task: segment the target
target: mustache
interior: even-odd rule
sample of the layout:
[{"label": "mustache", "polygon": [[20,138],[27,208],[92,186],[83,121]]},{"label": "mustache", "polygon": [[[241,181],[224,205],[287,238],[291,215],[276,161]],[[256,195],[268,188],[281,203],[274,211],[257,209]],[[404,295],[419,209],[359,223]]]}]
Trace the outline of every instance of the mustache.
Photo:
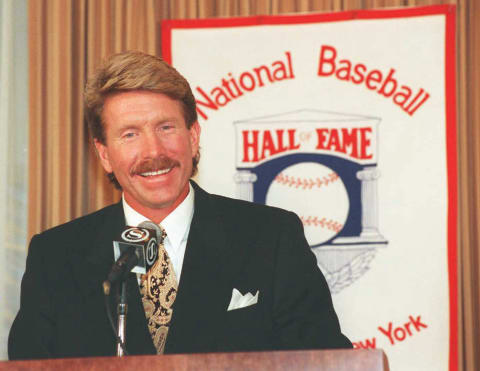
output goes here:
[{"label": "mustache", "polygon": [[144,160],[133,166],[130,172],[131,175],[138,175],[142,173],[155,171],[164,169],[168,168],[172,168],[176,166],[180,166],[179,162],[167,156],[162,156],[157,158]]}]

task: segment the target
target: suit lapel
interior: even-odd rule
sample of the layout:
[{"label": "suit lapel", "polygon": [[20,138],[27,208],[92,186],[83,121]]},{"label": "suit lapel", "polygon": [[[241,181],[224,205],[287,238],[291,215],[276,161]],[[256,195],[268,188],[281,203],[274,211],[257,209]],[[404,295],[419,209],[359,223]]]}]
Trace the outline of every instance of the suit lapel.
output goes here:
[{"label": "suit lapel", "polygon": [[[116,204],[102,217],[97,217],[92,220],[93,229],[94,233],[91,237],[92,242],[89,246],[81,245],[73,251],[74,265],[73,263],[74,274],[84,295],[88,296],[95,292],[101,292],[101,284],[106,277],[114,261],[113,253],[112,242],[118,235],[124,226],[123,210],[121,204]],[[83,230],[78,233],[85,233]]]},{"label": "suit lapel", "polygon": [[195,352],[214,349],[215,343],[218,319],[225,311],[228,305],[230,285],[218,277],[224,277],[223,271],[224,267],[223,262],[227,244],[227,237],[223,227],[222,216],[213,205],[210,196],[193,183],[195,190],[195,208],[187,244],[178,292],[174,307],[173,315],[165,350],[166,353],[178,353]]},{"label": "suit lapel", "polygon": [[[114,342],[113,331],[107,323],[106,311],[102,289],[102,284],[111,268],[114,261],[112,241],[118,239],[125,225],[123,209],[121,203],[112,206],[102,218],[97,218],[91,222],[96,223],[94,230],[93,243],[89,246],[78,246],[73,252],[71,261],[75,278],[85,299],[86,305],[91,308],[92,326],[97,331],[109,331]],[[155,349],[148,330],[135,274],[131,274],[127,280],[127,290],[128,310],[126,334],[128,351],[132,354],[155,354]],[[112,293],[109,298],[114,320],[116,325],[116,295]]]}]

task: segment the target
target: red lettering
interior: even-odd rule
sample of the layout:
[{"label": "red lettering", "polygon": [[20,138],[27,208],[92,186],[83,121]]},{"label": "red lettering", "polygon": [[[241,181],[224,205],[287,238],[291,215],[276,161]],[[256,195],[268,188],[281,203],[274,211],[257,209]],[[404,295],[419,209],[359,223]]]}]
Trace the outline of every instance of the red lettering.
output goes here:
[{"label": "red lettering", "polygon": [[[235,88],[237,92],[238,95],[233,98],[236,98],[243,95],[243,93],[238,86],[234,78],[232,77],[230,80],[231,83],[232,81],[232,84]],[[230,74],[229,72],[229,76],[232,76],[231,72]]]},{"label": "red lettering", "polygon": [[351,81],[356,84],[361,84],[364,80],[364,74],[367,70],[366,66],[365,65],[360,63],[360,64],[355,65],[354,70],[354,76],[352,76],[352,80]]},{"label": "red lettering", "polygon": [[[236,87],[237,89],[237,94],[239,95],[235,95],[231,89],[228,83],[234,81],[233,77],[230,81],[227,81],[224,77],[221,81],[222,81],[222,85],[228,92],[232,98],[236,98],[241,95],[243,94],[238,90],[238,86]],[[231,75],[231,73],[228,74]]]},{"label": "red lettering", "polygon": [[[384,96],[385,97],[390,97],[395,91],[397,87],[397,83],[396,79],[392,78],[395,71],[395,69],[391,69],[385,80],[379,90],[378,93]],[[391,85],[390,90],[386,91],[389,84]]]},{"label": "red lettering", "polygon": [[[252,130],[251,132],[253,137],[253,141],[249,141],[249,131],[242,131],[243,141],[243,162],[257,162],[258,160],[258,130]],[[253,157],[251,160],[249,157],[249,150],[250,148],[253,152]]]},{"label": "red lettering", "polygon": [[276,129],[278,147],[277,152],[283,152],[288,150],[288,148],[284,146],[283,141],[283,136],[284,130],[282,129],[278,129],[277,131]]},{"label": "red lettering", "polygon": [[267,77],[270,82],[273,82],[273,80],[271,76],[270,71],[265,65],[263,65],[257,68],[254,68],[254,71],[256,74],[259,84],[260,87],[265,85],[264,84],[261,75],[261,71],[265,71]]},{"label": "red lettering", "polygon": [[412,336],[412,332],[410,330],[411,323],[409,322],[408,322],[404,324],[404,327],[407,332],[409,336]]},{"label": "red lettering", "polygon": [[206,103],[199,100],[196,100],[197,105],[196,109],[199,114],[207,121],[208,117],[199,107],[199,105],[215,110],[218,110],[218,106],[214,103],[200,87],[196,87],[196,90],[206,99]]},{"label": "red lettering", "polygon": [[412,89],[408,86],[399,84],[394,76],[396,71],[394,68],[390,68],[387,73],[377,69],[373,69],[369,71],[366,65],[362,63],[355,63],[348,59],[337,59],[338,54],[336,49],[332,46],[328,45],[321,45],[318,66],[317,75],[322,77],[333,76],[342,81],[351,82],[358,85],[364,83],[367,89],[376,91],[382,97],[389,98],[405,112],[411,116],[429,99],[430,94],[422,89],[420,89],[417,95],[412,99]]},{"label": "red lettering", "polygon": [[371,90],[375,90],[377,88],[376,84],[374,85],[373,83],[377,83],[381,81],[382,79],[382,75],[380,71],[378,70],[373,70],[369,72],[366,78],[366,84],[367,88]]},{"label": "red lettering", "polygon": [[358,158],[357,137],[357,128],[352,128],[350,132],[348,128],[342,128],[343,145],[341,151],[342,152],[347,154],[347,151],[349,147],[350,149],[350,155],[355,158]]},{"label": "red lettering", "polygon": [[336,75],[339,80],[344,80],[346,81],[350,80],[351,66],[351,62],[347,60],[340,60],[339,63],[339,67],[336,72]]},{"label": "red lettering", "polygon": [[423,98],[419,104],[414,108],[411,110],[406,112],[410,115],[413,115],[418,108],[426,102],[426,101],[430,96],[430,94],[426,92]]},{"label": "red lettering", "polygon": [[365,342],[361,341],[355,342],[352,343],[354,347],[354,348],[361,349],[375,349],[376,347],[376,338],[374,337],[370,339],[366,339]]},{"label": "red lettering", "polygon": [[400,327],[399,327],[394,330],[394,334],[395,338],[399,341],[401,341],[405,340],[406,336],[406,333],[404,329]]},{"label": "red lettering", "polygon": [[[243,162],[254,162],[261,161],[268,157],[275,155],[279,153],[300,148],[300,144],[296,142],[295,133],[297,129],[289,129],[286,131],[283,129],[278,129],[274,131],[266,130],[262,132],[258,130],[246,130],[242,131],[243,145]],[[274,136],[276,136],[276,143],[274,140]],[[259,140],[260,133],[262,135]]]},{"label": "red lettering", "polygon": [[421,316],[417,316],[415,319],[413,316],[409,316],[409,322],[403,324],[403,326],[395,327],[394,329],[392,322],[388,322],[388,330],[380,326],[378,328],[379,331],[386,336],[389,340],[391,345],[395,345],[397,341],[398,342],[402,342],[409,336],[413,336],[412,329],[412,325],[418,333],[423,329],[429,327],[421,321]]},{"label": "red lettering", "polygon": [[330,132],[330,137],[327,145],[327,149],[335,151],[339,151],[340,149],[338,132],[336,129],[332,129]]},{"label": "red lettering", "polygon": [[297,143],[296,145],[295,140],[295,129],[289,129],[288,132],[289,144],[289,148],[290,150],[294,150],[300,148],[300,144]]},{"label": "red lettering", "polygon": [[[247,91],[253,91],[251,90],[255,89],[255,80],[252,74],[248,72],[245,72],[241,74],[239,79],[240,85],[243,89]],[[245,85],[245,77],[249,77],[248,78],[250,81],[250,86]]]},{"label": "red lettering", "polygon": [[409,316],[409,318],[411,322],[415,328],[418,332],[423,328],[427,328],[428,326],[425,324],[421,322],[421,316],[417,316],[415,320],[412,316]]},{"label": "red lettering", "polygon": [[378,326],[378,330],[384,334],[386,336],[387,336],[392,346],[395,342],[394,341],[392,331],[393,333],[393,326],[392,322],[389,322],[388,326],[388,330],[386,330],[380,326]]},{"label": "red lettering", "polygon": [[403,107],[403,106],[405,103],[410,97],[412,93],[411,89],[407,86],[401,86],[401,88],[399,89],[404,90],[395,94],[393,98],[394,103],[398,105]]},{"label": "red lettering", "polygon": [[292,64],[291,53],[289,52],[284,53],[286,54],[288,63],[289,70],[290,74],[289,78],[291,79],[295,78]]},{"label": "red lettering", "polygon": [[371,153],[367,155],[367,150],[369,149],[371,142],[371,140],[366,136],[373,131],[372,130],[369,126],[368,128],[360,128],[360,145],[361,151],[360,158],[365,159],[371,159],[373,155]]},{"label": "red lettering", "polygon": [[226,105],[231,100],[226,94],[224,90],[219,87],[215,87],[211,92],[211,95],[216,95],[215,98],[215,102],[218,104],[216,105],[222,106]]},{"label": "red lettering", "polygon": [[[318,76],[328,76],[332,75],[335,71],[335,60],[337,53],[335,48],[330,46],[325,45],[321,47],[319,63],[318,70]],[[324,64],[328,66],[329,64],[330,68],[329,70],[323,70]],[[329,56],[325,55],[329,52]]]},{"label": "red lettering", "polygon": [[317,144],[316,149],[321,150],[326,150],[344,153],[354,158],[365,159],[370,159],[374,157],[370,150],[371,144],[371,139],[372,127],[365,127],[363,128],[343,128],[339,129],[333,128],[316,128],[317,138]]},{"label": "red lettering", "polygon": [[[276,81],[280,81],[288,78],[287,71],[285,65],[282,61],[275,61],[271,66],[276,68],[274,70],[273,74],[274,78]],[[277,67],[274,66],[279,66]]]},{"label": "red lettering", "polygon": [[317,139],[317,144],[316,149],[326,149],[325,145],[324,147],[324,143],[326,140],[326,134],[328,131],[328,129],[324,128],[318,128],[320,129],[316,129],[317,135],[318,141]]},{"label": "red lettering", "polygon": [[261,160],[265,159],[266,158],[265,154],[267,150],[271,156],[277,153],[270,131],[264,131],[263,135],[262,152],[260,159]]}]

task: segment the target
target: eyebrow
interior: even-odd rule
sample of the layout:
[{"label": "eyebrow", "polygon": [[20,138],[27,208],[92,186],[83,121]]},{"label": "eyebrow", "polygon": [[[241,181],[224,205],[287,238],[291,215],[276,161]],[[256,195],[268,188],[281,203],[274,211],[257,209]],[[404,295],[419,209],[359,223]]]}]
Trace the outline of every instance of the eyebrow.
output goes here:
[{"label": "eyebrow", "polygon": [[[130,123],[120,124],[120,125],[115,132],[120,132],[118,133],[128,130],[137,130],[142,127],[145,123],[143,122],[138,122],[134,123]],[[170,122],[170,123],[181,124],[182,122],[178,118],[172,117],[165,117],[167,118],[162,118],[162,119],[155,122],[154,125],[161,125]]]}]

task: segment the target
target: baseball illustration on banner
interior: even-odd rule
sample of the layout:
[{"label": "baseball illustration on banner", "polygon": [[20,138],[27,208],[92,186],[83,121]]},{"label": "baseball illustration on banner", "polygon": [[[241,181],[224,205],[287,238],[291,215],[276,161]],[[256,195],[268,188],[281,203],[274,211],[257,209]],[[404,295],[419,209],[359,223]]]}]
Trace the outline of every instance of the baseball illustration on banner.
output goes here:
[{"label": "baseball illustration on banner", "polygon": [[267,191],[266,204],[295,212],[300,218],[304,226],[305,235],[310,246],[319,245],[331,239],[339,233],[343,227],[348,216],[349,204],[347,191],[340,177],[331,169],[319,163],[305,162],[289,166],[276,176]]},{"label": "baseball illustration on banner", "polygon": [[299,109],[294,111],[238,121],[234,122],[237,142],[237,172],[234,179],[237,184],[237,198],[282,208],[297,213],[303,224],[306,238],[316,257],[319,266],[324,273],[332,293],[336,294],[350,285],[368,270],[377,248],[387,246],[387,241],[378,231],[377,196],[376,185],[379,175],[377,167],[378,118],[366,116],[313,109]]}]

